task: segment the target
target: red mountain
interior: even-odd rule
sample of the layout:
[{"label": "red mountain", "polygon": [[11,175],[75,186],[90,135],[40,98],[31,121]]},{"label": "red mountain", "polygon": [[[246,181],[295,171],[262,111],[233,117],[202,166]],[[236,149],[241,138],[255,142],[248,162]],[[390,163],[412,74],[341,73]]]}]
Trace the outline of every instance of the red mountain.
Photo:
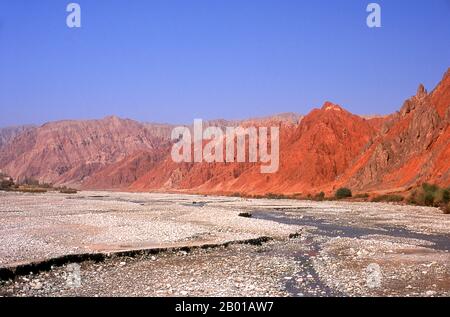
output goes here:
[{"label": "red mountain", "polygon": [[0,149],[0,168],[17,180],[27,178],[35,178],[42,182],[57,184],[64,184],[77,185],[86,178],[109,164],[117,162],[139,151],[151,150],[156,149],[163,143],[168,143],[171,129],[169,125],[165,129],[159,125],[142,124],[131,120],[125,120],[114,117],[108,117],[101,120],[77,121],[64,121],[48,123],[38,128],[28,130],[18,135],[10,142]]},{"label": "red mountain", "polygon": [[384,124],[380,135],[355,164],[346,173],[341,183],[363,190],[398,190],[407,189],[424,182],[429,182],[450,186],[450,69],[432,93],[428,94],[424,87],[420,85],[416,95],[406,101],[400,111],[389,118]]},{"label": "red mountain", "polygon": [[130,186],[131,190],[163,189],[168,190],[192,190],[198,192],[209,192],[222,193],[239,192],[255,194],[260,194],[269,192],[278,193],[295,193],[315,190],[327,186],[347,169],[377,133],[379,124],[351,114],[340,107],[327,102],[321,109],[314,110],[301,120],[300,124],[284,123],[280,124],[280,166],[278,172],[273,174],[261,174],[259,164],[253,163],[230,163],[226,164],[220,163],[186,163],[180,164],[174,163],[169,156],[161,164],[161,168],[153,169]]},{"label": "red mountain", "polygon": [[320,109],[315,109],[303,118],[295,114],[287,114],[241,121],[218,120],[206,122],[203,126],[280,126],[280,169],[275,174],[260,174],[260,163],[174,163],[170,156],[171,145],[170,138],[172,126],[168,125],[147,124],[111,117],[102,120],[53,122],[40,127],[26,130],[9,140],[0,149],[0,168],[15,178],[33,177],[42,181],[60,184],[69,184],[87,189],[116,189],[138,191],[178,191],[212,193],[231,193],[238,192],[251,194],[278,193],[284,194],[330,192],[340,186],[349,186],[355,191],[389,191],[404,190],[426,181],[446,186],[450,184],[450,69],[436,88],[429,94],[421,84],[416,95],[407,100],[397,113],[384,117],[361,117],[350,113],[339,106],[328,102]]}]

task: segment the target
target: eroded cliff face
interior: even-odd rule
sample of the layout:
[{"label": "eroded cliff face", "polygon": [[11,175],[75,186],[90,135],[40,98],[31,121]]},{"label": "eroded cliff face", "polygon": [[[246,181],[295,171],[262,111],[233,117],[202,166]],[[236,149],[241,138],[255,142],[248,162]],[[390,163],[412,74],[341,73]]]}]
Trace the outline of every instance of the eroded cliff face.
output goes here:
[{"label": "eroded cliff face", "polygon": [[314,110],[302,119],[298,124],[280,125],[280,167],[277,173],[263,176],[259,171],[259,164],[175,164],[168,159],[162,162],[163,168],[152,170],[131,185],[130,190],[179,189],[198,192],[263,194],[268,192],[288,194],[303,193],[316,193],[322,190],[331,192],[340,186],[347,186],[357,191],[389,191],[404,190],[424,182],[431,182],[446,186],[450,186],[450,114],[450,71],[447,71],[439,85],[429,94],[421,84],[415,96],[408,99],[397,113],[385,117],[363,118],[351,114],[339,106],[328,102],[320,109]]},{"label": "eroded cliff face", "polygon": [[[169,156],[162,162],[160,168],[155,168],[130,185],[130,190],[189,190],[205,193],[222,193],[239,192],[249,194],[263,194],[268,192],[289,194],[315,190],[323,187],[327,187],[352,164],[356,157],[362,152],[377,133],[379,128],[369,120],[353,115],[337,105],[327,102],[322,108],[314,110],[297,123],[292,121],[275,121],[271,122],[263,121],[264,125],[277,125],[280,129],[280,163],[279,170],[273,174],[262,174],[260,169],[261,163],[174,163]],[[263,124],[256,121],[251,123],[257,127]]]},{"label": "eroded cliff face", "polygon": [[149,171],[154,169],[160,164],[162,160],[166,158],[169,151],[170,142],[165,142],[156,148],[143,151],[139,151],[117,162],[107,165],[96,172],[90,175],[81,184],[81,188],[84,189],[111,190],[118,190],[126,188],[144,175]]},{"label": "eroded cliff face", "polygon": [[[238,163],[234,162],[222,163],[174,163],[169,153],[166,158],[162,160],[158,167],[148,171],[147,173],[130,185],[129,189],[135,191],[160,190],[181,190],[197,192],[224,193],[232,190],[250,192],[253,187],[258,186],[257,183],[266,178],[260,173],[260,163]],[[250,119],[237,122],[221,122],[217,121],[207,122],[205,126],[209,126],[214,125],[224,130],[227,126],[254,127],[271,127],[275,126],[280,128],[280,142],[283,144],[293,133],[298,125],[302,120],[302,117],[294,114],[283,114],[270,117]],[[245,182],[246,186],[241,186],[238,182]],[[248,139],[245,146],[248,152]],[[246,187],[245,191],[242,187]]]},{"label": "eroded cliff face", "polygon": [[361,117],[350,113],[337,105],[327,101],[321,109],[315,109],[304,117],[294,114],[286,114],[240,121],[217,120],[205,122],[204,127],[213,126],[224,128],[228,126],[276,126],[280,128],[280,166],[275,174],[260,174],[260,163],[174,163],[170,155],[172,143],[170,137],[173,126],[160,124],[150,124],[110,117],[101,120],[52,122],[40,127],[22,131],[0,149],[0,169],[7,172],[16,179],[32,177],[44,182],[75,185],[87,189],[110,189],[140,191],[158,190],[163,191],[181,190],[186,192],[263,194],[267,193],[300,194],[316,193],[320,191],[331,192],[340,186],[347,186],[358,192],[405,190],[424,182],[430,182],[450,187],[450,69],[435,89],[429,94],[421,84],[415,96],[408,99],[397,113],[383,117]]},{"label": "eroded cliff face", "polygon": [[81,183],[86,178],[105,166],[123,159],[138,151],[158,148],[160,144],[168,140],[169,134],[155,137],[152,129],[146,125],[130,120],[125,120],[114,117],[108,117],[101,120],[77,121],[64,121],[48,123],[40,127],[20,134],[0,150],[0,167],[18,181],[26,177],[31,177],[41,181],[56,184],[69,184],[76,185]]},{"label": "eroded cliff face", "polygon": [[448,155],[450,144],[449,132],[450,82],[450,72],[447,72],[443,79],[433,92],[429,94],[421,84],[418,89],[416,95],[405,101],[399,112],[386,119],[380,134],[360,159],[346,174],[342,183],[348,186],[362,190],[387,190],[406,189],[424,182],[438,183],[445,186],[450,185],[449,164],[450,160]]}]

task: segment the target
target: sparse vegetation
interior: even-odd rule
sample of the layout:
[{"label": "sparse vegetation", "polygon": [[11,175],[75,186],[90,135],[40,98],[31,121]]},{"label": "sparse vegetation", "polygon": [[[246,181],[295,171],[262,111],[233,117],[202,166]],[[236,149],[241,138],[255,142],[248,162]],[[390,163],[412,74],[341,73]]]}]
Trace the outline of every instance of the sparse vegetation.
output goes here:
[{"label": "sparse vegetation", "polygon": [[[379,195],[372,198],[368,193],[360,193],[353,196],[351,189],[344,187],[340,188],[336,191],[334,196],[327,197],[323,191],[316,194],[310,194],[294,193],[289,195],[273,193],[269,193],[262,195],[249,195],[237,192],[230,194],[233,197],[238,197],[258,199],[288,199],[303,200],[322,201],[327,200],[331,201],[336,199],[338,200],[348,198],[358,200],[368,201],[377,202],[407,203],[417,205],[439,207],[445,213],[450,214],[450,188],[441,188],[437,185],[425,183],[419,188],[411,192],[411,194],[407,197],[397,194],[389,194]],[[68,189],[67,192],[61,190],[60,192],[69,194],[76,193],[76,190],[72,190]]]},{"label": "sparse vegetation", "polygon": [[340,199],[352,197],[352,193],[350,189],[343,187],[341,188],[340,188],[336,191],[335,196],[338,199]]},{"label": "sparse vegetation", "polygon": [[72,188],[67,188],[66,186],[60,187],[53,187],[53,185],[49,183],[42,183],[32,178],[26,178],[21,181],[20,180],[20,184],[16,184],[11,177],[3,173],[0,173],[0,190],[7,191],[13,191],[27,193],[45,193],[49,191],[58,191],[64,194],[76,194],[78,191]]},{"label": "sparse vegetation", "polygon": [[400,195],[390,194],[386,195],[382,195],[374,197],[371,201],[374,202],[402,202],[404,199],[404,197]]},{"label": "sparse vegetation", "polygon": [[77,190],[72,188],[62,188],[58,191],[61,193],[66,194],[76,194],[77,192]]},{"label": "sparse vegetation", "polygon": [[47,191],[47,189],[38,187],[33,187],[23,186],[18,187],[20,188],[15,189],[15,191],[27,193],[46,193]]},{"label": "sparse vegetation", "polygon": [[42,183],[38,180],[34,178],[30,177],[26,177],[18,182],[17,186],[14,190],[16,191],[30,193],[44,193],[50,190],[54,189],[51,183]]},{"label": "sparse vegetation", "polygon": [[433,184],[424,183],[421,188],[414,190],[409,197],[408,200],[409,203],[418,205],[427,206],[431,206],[438,207],[447,205],[450,201],[450,188],[445,189]]},{"label": "sparse vegetation", "polygon": [[287,199],[288,197],[282,194],[268,193],[265,196],[265,198],[272,199]]}]

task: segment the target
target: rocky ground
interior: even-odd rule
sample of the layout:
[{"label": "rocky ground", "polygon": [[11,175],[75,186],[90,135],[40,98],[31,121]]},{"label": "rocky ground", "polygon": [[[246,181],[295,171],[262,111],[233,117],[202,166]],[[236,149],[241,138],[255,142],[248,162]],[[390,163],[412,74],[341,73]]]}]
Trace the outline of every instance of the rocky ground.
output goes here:
[{"label": "rocky ground", "polygon": [[[77,195],[0,193],[0,269],[32,261],[37,262],[67,254],[113,253],[117,251],[160,248],[169,250],[156,254],[138,253],[125,256],[113,255],[101,261],[84,261],[64,264],[39,273],[20,275],[11,280],[0,281],[0,296],[450,296],[450,217],[433,208],[367,203],[289,201],[285,200],[250,200],[237,198],[158,194],[137,194],[94,192],[82,192]],[[259,244],[233,244],[225,247],[219,245],[232,241],[243,241],[268,236],[270,241]],[[194,247],[204,245],[218,246],[206,249],[199,248],[171,249],[180,246]],[[251,218],[241,217],[242,212],[252,214]]]},{"label": "rocky ground", "polygon": [[265,236],[277,238],[285,237],[302,229],[297,226],[278,224],[263,220],[257,221],[239,216],[239,208],[228,208],[226,203],[236,203],[238,199],[234,198],[226,199],[181,195],[108,193],[100,192],[85,192],[74,195],[66,195],[57,193],[37,194],[29,194],[0,192],[0,233],[2,240],[0,247],[0,267],[14,265],[25,262],[42,260],[60,255],[136,249],[181,246],[209,243],[221,244],[229,241],[250,239]]}]

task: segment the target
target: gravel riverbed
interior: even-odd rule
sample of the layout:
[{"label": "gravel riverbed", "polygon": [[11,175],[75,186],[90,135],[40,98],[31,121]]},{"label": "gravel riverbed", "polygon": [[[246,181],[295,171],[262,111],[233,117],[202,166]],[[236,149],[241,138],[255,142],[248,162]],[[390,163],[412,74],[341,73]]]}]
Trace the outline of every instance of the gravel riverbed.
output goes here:
[{"label": "gravel riverbed", "polygon": [[[212,197],[176,194],[166,194],[99,192],[83,192],[73,195],[55,193],[27,194],[0,192],[0,268],[12,268],[23,263],[38,262],[69,254],[113,254],[100,261],[84,261],[56,266],[46,271],[17,276],[13,279],[0,281],[0,296],[450,296],[450,217],[433,208],[374,203],[320,202]],[[113,255],[118,251],[147,250],[154,248],[168,249],[157,254],[142,253],[126,256]],[[268,237],[270,241],[259,244],[235,244],[220,246],[225,243],[261,238]],[[250,213],[252,217],[240,217],[242,213]],[[198,248],[205,244],[213,247],[206,249]]]}]

